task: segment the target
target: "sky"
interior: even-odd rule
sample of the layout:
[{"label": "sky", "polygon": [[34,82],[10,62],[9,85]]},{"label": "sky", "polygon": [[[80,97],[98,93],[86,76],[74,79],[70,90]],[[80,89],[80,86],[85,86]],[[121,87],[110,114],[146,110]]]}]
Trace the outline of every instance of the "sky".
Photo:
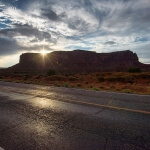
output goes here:
[{"label": "sky", "polygon": [[106,53],[116,51],[130,50],[137,54],[141,63],[150,63],[150,0],[0,0],[0,67],[8,67],[18,63],[20,54],[28,52],[41,52],[42,48],[48,52],[64,50],[67,51],[78,49],[93,51],[100,53]]}]

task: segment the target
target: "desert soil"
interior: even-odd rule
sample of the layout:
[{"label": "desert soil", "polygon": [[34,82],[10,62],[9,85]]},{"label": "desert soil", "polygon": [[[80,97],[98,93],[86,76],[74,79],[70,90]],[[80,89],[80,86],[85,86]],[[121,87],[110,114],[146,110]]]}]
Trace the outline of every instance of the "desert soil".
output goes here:
[{"label": "desert soil", "polygon": [[150,95],[150,72],[135,73],[123,72],[102,72],[102,73],[82,74],[61,75],[53,75],[49,76],[45,75],[25,75],[20,74],[12,75],[2,75],[0,76],[0,80],[10,82],[19,82],[31,84],[37,84],[51,86],[57,86],[69,88],[82,88],[91,90],[104,91],[110,91],[127,93],[146,94]]}]

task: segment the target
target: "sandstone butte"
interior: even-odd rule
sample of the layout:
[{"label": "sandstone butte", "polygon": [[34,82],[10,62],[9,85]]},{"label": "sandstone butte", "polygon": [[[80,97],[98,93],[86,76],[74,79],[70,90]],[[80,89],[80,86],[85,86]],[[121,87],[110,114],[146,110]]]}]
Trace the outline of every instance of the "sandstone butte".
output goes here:
[{"label": "sandstone butte", "polygon": [[143,71],[150,71],[150,64],[144,64],[140,62],[139,61],[137,54],[129,50],[113,52],[109,53],[98,53],[90,51],[79,50],[76,50],[72,51],[56,51],[49,53],[44,56],[43,56],[39,53],[25,53],[20,56],[20,62],[17,64],[13,66],[6,69],[6,72],[17,73],[31,73],[29,74],[36,73],[44,73],[51,69],[56,71],[56,73],[89,73],[93,72],[110,71],[126,71],[131,68],[139,68]]}]

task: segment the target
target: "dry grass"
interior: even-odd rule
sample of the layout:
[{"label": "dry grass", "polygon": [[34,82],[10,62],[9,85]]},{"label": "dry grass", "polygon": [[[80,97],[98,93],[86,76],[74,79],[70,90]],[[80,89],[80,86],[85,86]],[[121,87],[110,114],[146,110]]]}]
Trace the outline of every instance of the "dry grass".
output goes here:
[{"label": "dry grass", "polygon": [[0,80],[12,82],[20,82],[32,84],[39,84],[51,86],[59,86],[75,88],[81,88],[93,90],[102,91],[111,91],[129,93],[146,94],[150,94],[150,72],[137,73],[119,72],[104,72],[100,73],[84,74],[62,75],[56,75],[48,76],[38,75],[34,76],[28,75],[14,75],[10,76],[6,75],[0,76]]}]

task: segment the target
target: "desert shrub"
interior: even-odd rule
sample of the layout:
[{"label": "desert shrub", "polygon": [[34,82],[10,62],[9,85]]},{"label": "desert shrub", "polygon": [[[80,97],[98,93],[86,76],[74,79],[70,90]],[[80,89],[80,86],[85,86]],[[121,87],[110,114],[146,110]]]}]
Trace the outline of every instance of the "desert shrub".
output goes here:
[{"label": "desert shrub", "polygon": [[101,85],[99,88],[102,89],[105,87]]},{"label": "desert shrub", "polygon": [[47,80],[54,81],[62,81],[66,79],[62,76],[60,75],[59,75],[52,75],[48,77]]},{"label": "desert shrub", "polygon": [[125,82],[125,77],[116,77],[116,80],[119,82]]},{"label": "desert shrub", "polygon": [[129,89],[123,89],[122,92],[125,93],[129,93],[129,94],[133,92]]},{"label": "desert shrub", "polygon": [[92,86],[88,87],[92,89],[94,87]]},{"label": "desert shrub", "polygon": [[3,79],[2,75],[1,77],[0,75],[0,79]]},{"label": "desert shrub", "polygon": [[69,81],[76,81],[78,79],[74,77],[69,77]]},{"label": "desert shrub", "polygon": [[137,73],[141,72],[140,68],[129,68],[128,72],[133,73]]},{"label": "desert shrub", "polygon": [[60,87],[60,85],[56,83],[57,84],[53,84],[55,85],[53,86]]},{"label": "desert shrub", "polygon": [[150,79],[150,74],[142,74],[141,73],[140,78],[145,79]]},{"label": "desert shrub", "polygon": [[111,82],[116,82],[117,81],[116,77],[110,77],[106,79]]},{"label": "desert shrub", "polygon": [[29,80],[27,79],[31,76],[29,75],[25,75],[23,78],[23,80]]},{"label": "desert shrub", "polygon": [[134,82],[134,80],[129,80],[128,83],[133,84]]},{"label": "desert shrub", "polygon": [[83,86],[81,84],[77,84],[78,88],[79,87]]},{"label": "desert shrub", "polygon": [[100,77],[97,79],[101,82],[104,82],[105,80],[105,78],[104,77]]},{"label": "desert shrub", "polygon": [[132,84],[134,83],[134,77],[132,76],[128,76],[127,78],[126,76],[125,82]]},{"label": "desert shrub", "polygon": [[67,74],[63,75],[66,77],[69,77],[69,75]]},{"label": "desert shrub", "polygon": [[69,86],[67,82],[66,84],[65,82],[64,87],[68,88]]},{"label": "desert shrub", "polygon": [[99,91],[99,88],[93,87],[92,90]]},{"label": "desert shrub", "polygon": [[106,79],[110,82],[126,82],[126,78],[124,77],[110,77]]},{"label": "desert shrub", "polygon": [[99,76],[99,73],[96,73],[96,76]]},{"label": "desert shrub", "polygon": [[37,74],[36,79],[40,79],[41,77],[42,76],[38,75]]},{"label": "desert shrub", "polygon": [[49,69],[47,73],[48,76],[55,75],[56,74],[55,70],[51,69]]}]

